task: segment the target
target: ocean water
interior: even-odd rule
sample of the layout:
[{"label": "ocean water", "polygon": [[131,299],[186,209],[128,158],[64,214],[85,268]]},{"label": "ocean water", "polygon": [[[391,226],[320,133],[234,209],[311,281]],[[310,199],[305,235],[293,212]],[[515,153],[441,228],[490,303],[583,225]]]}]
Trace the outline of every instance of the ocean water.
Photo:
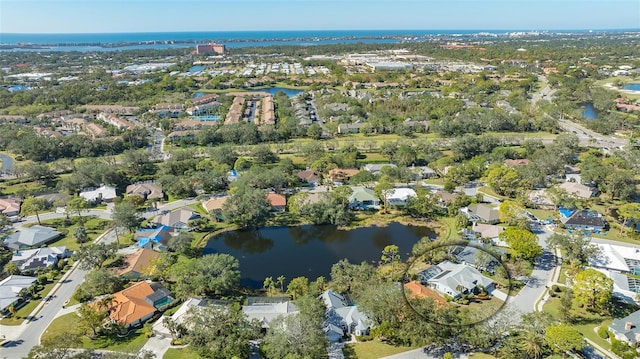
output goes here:
[{"label": "ocean water", "polygon": [[[229,31],[207,32],[165,32],[143,33],[34,34],[0,33],[0,44],[9,45],[23,44],[40,45],[41,48],[14,48],[0,49],[0,51],[27,51],[34,52],[57,51],[78,51],[82,52],[97,51],[112,51],[125,50],[186,48],[193,47],[197,43],[217,42],[224,43],[228,48],[263,46],[284,45],[310,46],[315,45],[360,43],[397,43],[403,41],[420,41],[434,35],[469,35],[482,33],[503,34],[511,32],[526,32],[530,30],[343,30],[307,30],[303,31]],[[587,30],[562,30],[562,33],[583,33]],[[629,30],[603,30],[599,32],[639,31],[633,29]]]},{"label": "ocean water", "polygon": [[[471,34],[481,32],[477,30],[323,30],[313,31],[245,31],[195,32],[166,32],[144,33],[117,33],[75,34],[24,34],[0,33],[0,43],[9,44],[27,43],[32,44],[111,44],[129,42],[174,41],[183,41],[204,42],[209,41],[246,42],[252,40],[266,41],[273,40],[292,39],[366,37],[401,36],[422,36],[440,34]],[[505,31],[496,31],[496,33],[505,33]]]}]

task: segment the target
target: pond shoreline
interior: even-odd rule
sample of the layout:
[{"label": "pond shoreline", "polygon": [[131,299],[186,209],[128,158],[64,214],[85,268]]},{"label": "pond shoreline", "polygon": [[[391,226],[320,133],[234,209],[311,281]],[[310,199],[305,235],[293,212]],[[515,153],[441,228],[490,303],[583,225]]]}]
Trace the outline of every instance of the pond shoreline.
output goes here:
[{"label": "pond shoreline", "polygon": [[[439,237],[448,235],[440,232],[447,229],[446,224],[438,220],[429,220],[427,221],[414,218],[404,215],[396,216],[389,214],[382,215],[378,213],[366,215],[366,217],[356,220],[349,225],[343,226],[337,226],[338,230],[350,231],[360,228],[372,227],[385,228],[394,222],[405,226],[424,227],[431,229]],[[294,224],[284,225],[279,224],[267,225],[266,226],[243,229],[233,225],[215,230],[206,234],[192,245],[198,249],[203,249],[209,241],[214,237],[230,231],[257,230],[281,227],[297,227],[313,225],[320,226],[324,224],[316,224],[306,221]],[[374,218],[374,216],[391,216],[388,218]]]},{"label": "pond shoreline", "polygon": [[270,226],[241,230],[234,226],[229,226],[209,233],[195,244],[202,249],[202,255],[224,253],[233,256],[239,260],[243,287],[260,288],[265,277],[283,275],[290,279],[301,276],[313,279],[320,276],[328,277],[333,264],[345,258],[353,263],[367,262],[375,265],[379,262],[382,251],[388,245],[398,246],[400,255],[406,259],[410,257],[415,244],[425,237],[434,239],[446,234],[443,230],[449,228],[438,221],[428,221],[418,220],[397,214],[360,216],[353,226],[317,225],[306,223],[297,223],[273,221]]}]

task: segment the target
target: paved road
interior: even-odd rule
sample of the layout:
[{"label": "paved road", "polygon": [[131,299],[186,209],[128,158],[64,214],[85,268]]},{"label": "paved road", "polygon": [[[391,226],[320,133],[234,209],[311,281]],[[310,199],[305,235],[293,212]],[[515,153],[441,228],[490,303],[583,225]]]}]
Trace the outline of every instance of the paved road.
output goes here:
[{"label": "paved road", "polygon": [[1,164],[0,171],[0,176],[4,174],[9,174],[13,173],[14,159],[9,156],[4,154],[0,154],[0,160]]},{"label": "paved road", "polygon": [[581,146],[596,147],[601,148],[606,151],[615,148],[623,147],[629,145],[629,140],[625,138],[620,138],[613,136],[608,136],[597,133],[577,123],[564,119],[560,119],[558,123],[559,127],[568,132],[575,134],[579,138]]},{"label": "paved road", "polygon": [[544,99],[551,100],[556,90],[551,88],[545,75],[538,75],[538,79],[542,85],[541,90],[532,94],[531,102],[534,107],[539,100]]},{"label": "paved road", "polygon": [[531,276],[525,287],[514,297],[510,298],[506,304],[512,308],[524,314],[533,311],[535,304],[544,293],[551,277],[555,264],[555,257],[552,251],[547,248],[547,239],[554,233],[545,227],[542,227],[540,232],[537,233],[539,239],[539,243],[543,248],[543,254],[537,259]]}]

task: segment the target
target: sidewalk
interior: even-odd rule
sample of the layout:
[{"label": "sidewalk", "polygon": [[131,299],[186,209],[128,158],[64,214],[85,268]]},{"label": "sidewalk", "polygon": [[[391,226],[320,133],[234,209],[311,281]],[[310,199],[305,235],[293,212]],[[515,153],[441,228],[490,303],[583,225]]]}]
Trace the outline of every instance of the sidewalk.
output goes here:
[{"label": "sidewalk", "polygon": [[600,346],[591,340],[585,337],[584,340],[590,345],[598,351],[599,353],[607,358],[616,359],[621,359],[620,357],[605,349]]}]

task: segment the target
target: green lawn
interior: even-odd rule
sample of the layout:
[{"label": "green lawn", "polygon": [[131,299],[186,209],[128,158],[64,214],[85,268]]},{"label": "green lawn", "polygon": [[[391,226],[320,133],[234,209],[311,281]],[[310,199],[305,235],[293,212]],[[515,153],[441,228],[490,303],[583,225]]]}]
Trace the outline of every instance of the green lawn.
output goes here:
[{"label": "green lawn", "polygon": [[205,218],[209,218],[209,215],[203,207],[201,203],[199,201],[198,203],[194,203],[189,205],[190,209],[191,208],[203,217]]},{"label": "green lawn", "polygon": [[24,321],[26,317],[30,315],[32,311],[36,308],[43,298],[47,296],[55,284],[55,279],[53,282],[46,284],[42,290],[38,293],[36,297],[40,299],[35,299],[30,301],[24,306],[18,310],[14,316],[0,320],[0,324],[5,325],[12,325],[10,326],[20,325]]},{"label": "green lawn", "polygon": [[474,353],[469,356],[469,359],[497,359],[496,357],[489,354],[483,353]]},{"label": "green lawn", "polygon": [[528,209],[535,217],[541,220],[545,220],[548,218],[552,218],[554,213],[555,212],[551,210],[533,209]]},{"label": "green lawn", "polygon": [[445,225],[444,230],[446,230],[446,236],[445,240],[447,241],[451,241],[460,239],[460,236],[456,227],[455,218],[450,217],[446,217],[441,219],[439,221]]},{"label": "green lawn", "polygon": [[[613,318],[609,316],[603,316],[587,312],[583,309],[578,309],[574,308],[572,311],[573,315],[577,318],[571,326],[578,330],[583,336],[591,340],[605,349],[610,349],[611,345],[608,341],[599,337],[595,331],[595,328],[601,325],[608,326],[611,322]],[[543,310],[551,314],[554,318],[559,319],[560,315],[559,316],[560,299],[556,297],[557,298],[552,298],[544,305]],[[618,306],[618,310],[626,310],[622,307]],[[625,314],[623,313],[617,316],[622,316]]]},{"label": "green lawn", "polygon": [[567,267],[563,265],[564,266],[560,266],[559,271],[558,282],[563,284],[567,284],[567,277],[566,273]]},{"label": "green lawn", "polygon": [[[79,226],[78,221],[79,220],[77,216],[70,216],[70,223],[65,223],[65,218],[61,218],[41,221],[43,225],[53,227],[65,235],[60,239],[48,245],[50,246],[66,246],[68,250],[77,250],[80,246],[73,237],[74,229]],[[108,228],[110,222],[108,220],[91,217],[83,217],[85,229],[90,241],[94,240]]]},{"label": "green lawn", "polygon": [[[89,349],[100,349],[116,351],[128,352],[132,353],[137,352],[143,347],[147,340],[144,334],[144,329],[140,328],[131,333],[129,336],[123,338],[115,337],[101,337],[93,340],[85,336],[82,337],[82,348]],[[61,333],[78,334],[78,317],[76,313],[70,313],[57,318],[51,323],[42,336],[42,340],[51,336],[60,334]]]},{"label": "green lawn", "polygon": [[196,353],[195,353],[188,348],[183,348],[179,349],[173,348],[169,348],[165,354],[164,353],[163,359],[198,359],[201,357]]},{"label": "green lawn", "polygon": [[415,347],[398,347],[389,345],[376,340],[358,343],[351,343],[346,345],[343,350],[345,359],[373,359],[380,358],[396,354],[415,349]]},{"label": "green lawn", "polygon": [[503,200],[509,199],[508,197],[502,196],[498,194],[489,187],[488,186],[485,186],[478,188],[478,193],[483,193],[496,198]]},{"label": "green lawn", "polygon": [[611,323],[613,319],[607,319],[600,323],[593,324],[589,324],[573,325],[579,331],[587,338],[591,340],[602,347],[608,349],[610,348],[610,343],[606,340],[599,337],[595,331],[595,328],[601,325],[608,327]]}]

